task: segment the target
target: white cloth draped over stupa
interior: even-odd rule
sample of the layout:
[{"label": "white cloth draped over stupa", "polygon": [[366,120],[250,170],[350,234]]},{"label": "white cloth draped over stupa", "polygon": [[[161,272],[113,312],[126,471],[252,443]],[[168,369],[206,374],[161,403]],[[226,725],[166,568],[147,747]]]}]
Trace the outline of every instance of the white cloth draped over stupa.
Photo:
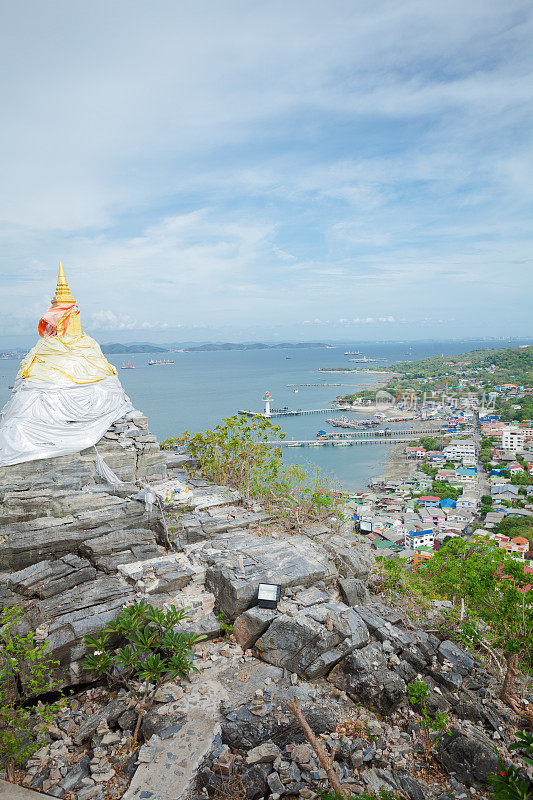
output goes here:
[{"label": "white cloth draped over stupa", "polygon": [[0,419],[0,467],[28,461],[75,453],[96,444],[113,422],[134,409],[117,376],[113,376],[92,384],[40,384],[18,378],[15,384],[12,396],[2,411]]},{"label": "white cloth draped over stupa", "polygon": [[52,307],[40,320],[39,333],[42,338],[23,360],[10,398],[0,414],[0,467],[35,460],[76,453],[97,443],[112,423],[134,409],[122,388],[115,369],[105,358],[97,342],[81,331],[78,311],[60,264],[58,283]]}]

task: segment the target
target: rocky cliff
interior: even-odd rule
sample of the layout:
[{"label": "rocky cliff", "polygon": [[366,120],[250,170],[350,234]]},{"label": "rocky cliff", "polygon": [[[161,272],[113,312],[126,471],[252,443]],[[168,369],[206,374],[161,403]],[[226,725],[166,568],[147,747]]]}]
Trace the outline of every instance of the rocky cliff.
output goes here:
[{"label": "rocky cliff", "polygon": [[[143,723],[144,747],[132,749],[131,730],[136,716],[124,691],[110,701],[103,689],[86,691],[65,710],[47,745],[29,761],[24,783],[57,796],[82,800],[104,798],[181,800],[196,792],[198,797],[315,798],[327,787],[326,776],[286,707],[287,700],[299,696],[313,728],[339,749],[334,768],[351,791],[387,789],[414,800],[443,797],[481,797],[476,787],[496,765],[495,739],[502,743],[509,738],[510,717],[491,695],[491,675],[454,643],[411,624],[400,609],[389,607],[366,587],[373,560],[368,544],[354,534],[350,521],[335,529],[314,523],[297,535],[286,532],[259,507],[244,503],[238,492],[187,475],[184,457],[161,451],[143,416],[135,413],[113,424],[96,449],[123,482],[115,489],[98,475],[95,449],[71,456],[0,469],[0,601],[25,608],[24,625],[37,631],[61,663],[62,685],[76,685],[90,677],[83,671],[84,635],[95,633],[130,600],[143,597],[158,607],[168,603],[192,609],[191,628],[208,636],[195,655],[199,672],[183,688],[173,683],[161,692],[157,707]],[[407,703],[406,684],[421,675],[431,689],[430,708],[449,712],[454,731],[438,745],[438,775],[428,768],[417,742],[417,722]],[[282,598],[276,611],[256,607],[257,584],[264,581],[282,584]],[[135,496],[147,483],[163,496],[175,491],[175,499],[165,504],[165,517]],[[235,627],[230,643],[221,642],[219,615]]]}]

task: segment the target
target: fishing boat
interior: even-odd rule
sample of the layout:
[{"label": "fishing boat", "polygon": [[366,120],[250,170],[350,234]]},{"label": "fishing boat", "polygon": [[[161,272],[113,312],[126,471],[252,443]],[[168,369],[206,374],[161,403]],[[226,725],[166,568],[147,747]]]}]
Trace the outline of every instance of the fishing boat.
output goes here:
[{"label": "fishing boat", "polygon": [[121,366],[121,369],[135,369],[135,366],[130,362],[129,361],[126,365],[126,362],[123,362]]}]

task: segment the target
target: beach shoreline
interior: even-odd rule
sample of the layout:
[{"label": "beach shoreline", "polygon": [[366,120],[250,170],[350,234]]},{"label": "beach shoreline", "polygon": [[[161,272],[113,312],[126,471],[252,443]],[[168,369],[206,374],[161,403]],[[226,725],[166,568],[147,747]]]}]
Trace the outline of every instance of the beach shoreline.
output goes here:
[{"label": "beach shoreline", "polygon": [[382,471],[379,475],[373,482],[387,482],[396,480],[400,480],[413,474],[416,470],[418,465],[416,460],[407,460],[404,453],[405,447],[405,443],[400,443],[391,446],[387,460],[382,464]]},{"label": "beach shoreline", "polygon": [[[399,443],[391,446],[387,460],[383,464],[383,468],[381,474],[373,481],[376,482],[398,480],[410,476],[417,471],[419,464],[419,460],[410,460],[405,457],[405,446],[412,443]],[[428,425],[428,421],[417,420],[412,426],[415,431],[422,428],[427,429]],[[435,426],[435,433],[439,432],[440,426]]]}]

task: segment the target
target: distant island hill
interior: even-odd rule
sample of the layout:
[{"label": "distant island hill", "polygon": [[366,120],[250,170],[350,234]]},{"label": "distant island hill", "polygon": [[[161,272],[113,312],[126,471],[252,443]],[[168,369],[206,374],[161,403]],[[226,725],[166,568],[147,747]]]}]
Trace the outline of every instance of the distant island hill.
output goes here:
[{"label": "distant island hill", "polygon": [[111,354],[152,353],[164,353],[179,350],[186,352],[229,351],[294,349],[318,348],[329,349],[334,346],[323,343],[309,342],[268,344],[264,343],[227,343],[211,343],[180,348],[179,345],[172,346],[168,345],[156,345],[148,343],[138,344],[106,343],[101,345],[102,353]]}]

